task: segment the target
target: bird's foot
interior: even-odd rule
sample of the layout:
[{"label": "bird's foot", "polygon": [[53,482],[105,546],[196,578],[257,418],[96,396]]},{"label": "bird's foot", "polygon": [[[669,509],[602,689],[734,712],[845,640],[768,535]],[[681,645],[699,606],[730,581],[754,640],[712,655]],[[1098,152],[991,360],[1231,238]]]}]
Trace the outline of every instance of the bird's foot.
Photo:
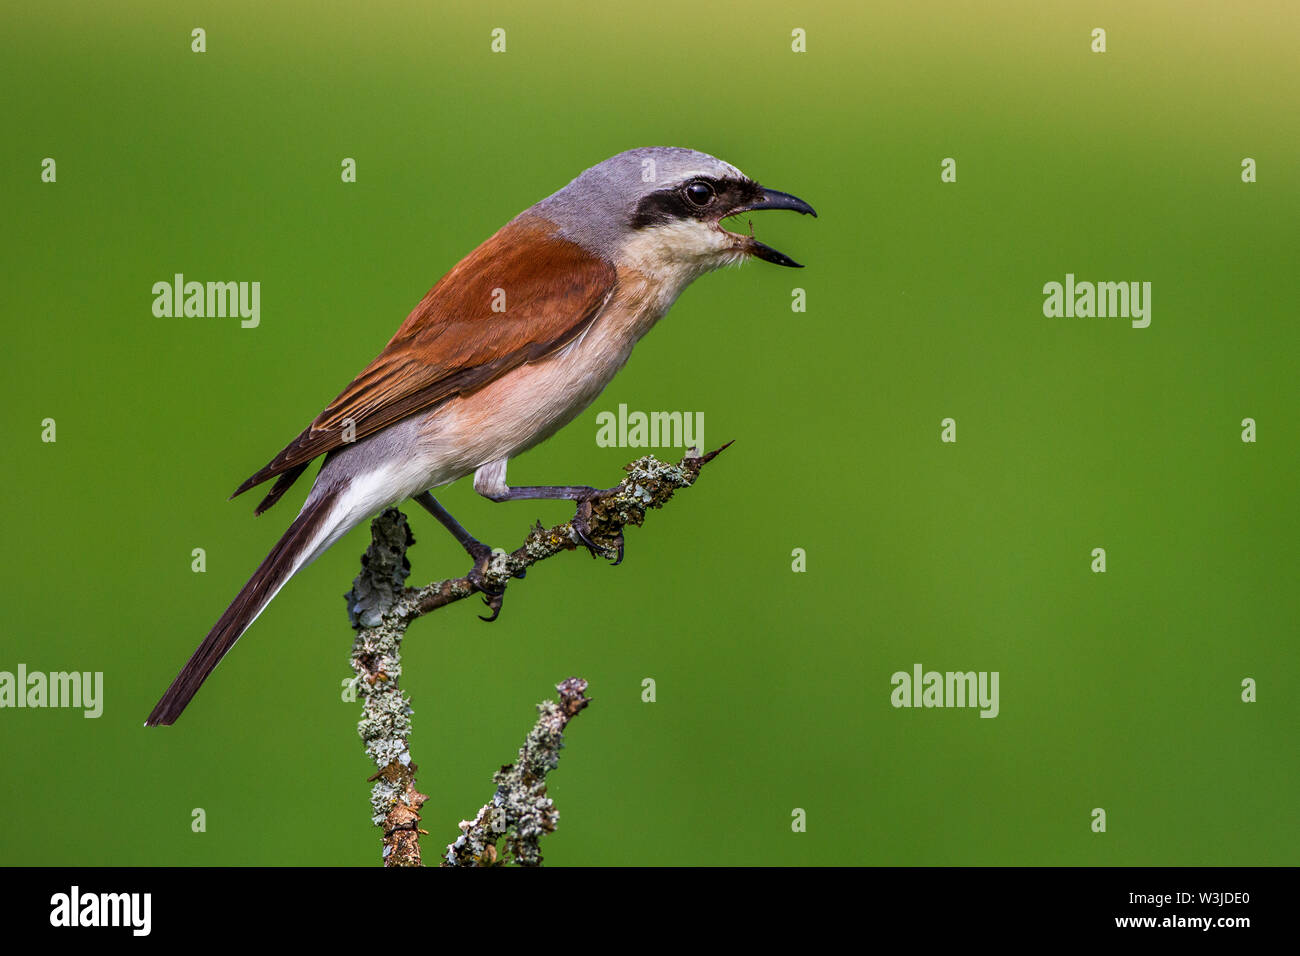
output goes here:
[{"label": "bird's foot", "polygon": [[[506,587],[504,583],[498,584],[487,574],[494,556],[494,551],[482,544],[471,550],[467,548],[475,562],[467,577],[473,589],[483,594],[483,603],[491,610],[491,615],[487,617],[480,615],[480,619],[487,622],[493,622],[498,618],[503,604]],[[521,579],[526,576],[526,570],[521,568],[512,575]]]},{"label": "bird's foot", "polygon": [[608,557],[613,554],[612,565],[617,566],[622,562],[624,555],[624,538],[621,531],[614,535],[603,536],[609,541],[608,545],[599,544],[594,539],[591,523],[593,516],[593,503],[618,492],[620,487],[616,487],[602,490],[593,489],[577,501],[577,507],[571,525],[574,533],[582,545],[588,548],[593,558],[599,553]]}]

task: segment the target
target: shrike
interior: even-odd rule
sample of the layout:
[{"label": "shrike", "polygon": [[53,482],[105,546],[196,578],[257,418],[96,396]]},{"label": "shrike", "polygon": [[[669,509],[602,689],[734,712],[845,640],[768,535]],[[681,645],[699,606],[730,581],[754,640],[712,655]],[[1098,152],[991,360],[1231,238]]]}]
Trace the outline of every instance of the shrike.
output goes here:
[{"label": "shrike", "polygon": [[[704,273],[752,256],[786,267],[799,264],[752,237],[723,229],[722,218],[756,210],[785,209],[816,216],[804,200],[760,186],[731,165],[704,153],[682,148],[651,147],[625,151],[585,171],[565,187],[518,215],[456,265],[424,296],[377,358],[292,442],[235,490],[235,495],[275,478],[256,514],[274,505],[316,457],[326,457],[300,513],[190,658],[150,715],[146,725],[172,725],[218,663],[291,577],[356,525],[411,496],[440,520],[474,559],[476,585],[490,555],[428,492],[473,472],[475,490],[493,501],[566,498],[579,504],[573,531],[595,553],[586,521],[591,501],[602,493],[588,486],[508,486],[507,462],[549,437],[588,407],[628,359],[633,347],[666,312],[688,284]],[[500,592],[485,596],[497,616]]]}]

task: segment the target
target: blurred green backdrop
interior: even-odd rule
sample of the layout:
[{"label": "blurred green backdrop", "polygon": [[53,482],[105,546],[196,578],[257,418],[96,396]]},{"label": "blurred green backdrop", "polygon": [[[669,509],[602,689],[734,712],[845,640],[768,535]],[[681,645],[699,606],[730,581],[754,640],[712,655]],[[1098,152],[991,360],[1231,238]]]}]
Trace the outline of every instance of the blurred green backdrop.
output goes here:
[{"label": "blurred green backdrop", "polygon": [[[574,723],[551,789],[563,819],[543,848],[549,864],[1293,864],[1297,862],[1297,423],[1298,15],[1295,3],[664,3],[649,5],[372,3],[327,12],[309,3],[50,3],[3,10],[4,377],[7,623],[0,633],[0,669],[104,671],[105,712],[1,710],[0,862],[11,864],[378,864],[355,705],[339,700],[351,641],[342,603],[368,535],[361,527],[287,586],[171,730],[140,726],[156,699],[297,510],[307,482],[261,519],[228,492],[298,432],[380,348],[429,286],[495,228],[593,163],[633,145],[691,145],[814,203],[821,217],[755,216],[757,234],[808,266],[799,274],[758,263],[706,277],[690,288],[589,413],[511,467],[515,482],[612,484],[638,449],[597,448],[595,414],[604,409],[703,411],[707,445],[737,440],[692,489],[630,534],[623,567],[563,555],[511,587],[502,620],[488,627],[465,602],[415,625],[404,648],[430,860],[483,801],[558,679],[586,676],[596,703]],[[1001,716],[890,707],[891,673],[925,669],[999,671]],[[1043,317],[1041,287],[1070,271],[1082,279],[1152,281],[1152,323]],[[153,318],[151,285],[178,272],[197,280],[260,280],[262,322]],[[531,521],[567,519],[562,503],[491,505],[462,482],[438,497],[483,539],[513,548]],[[433,519],[408,507],[417,532],[412,584],[464,572],[467,561]],[[507,30],[507,53],[490,53],[491,28]],[[942,158],[957,159],[958,182],[940,183]],[[1107,548],[1108,572],[1090,572],[1092,548]],[[1092,808],[1106,808],[1108,833],[1090,832]],[[1240,702],[1243,678],[1258,680],[1258,703]],[[1243,417],[1258,421],[1258,443],[1239,440]],[[342,158],[357,159],[358,182],[340,182]],[[944,417],[957,420],[957,444],[939,442]],[[1258,161],[1258,183],[1241,182],[1242,158]],[[1092,28],[1107,29],[1107,53],[1090,51]],[[42,158],[57,160],[57,183],[40,182]],[[206,29],[207,53],[190,52],[192,28]],[[807,290],[807,313],[791,312],[792,288]],[[194,547],[207,549],[207,573],[190,571]],[[792,29],[806,29],[807,53],[791,52]],[[57,420],[57,443],[40,441],[44,418]],[[207,832],[190,832],[194,807],[207,811]],[[807,549],[807,572],[792,572],[792,549]],[[807,833],[791,832],[793,809],[807,811]],[[640,700],[645,677],[657,681],[657,703]]]}]

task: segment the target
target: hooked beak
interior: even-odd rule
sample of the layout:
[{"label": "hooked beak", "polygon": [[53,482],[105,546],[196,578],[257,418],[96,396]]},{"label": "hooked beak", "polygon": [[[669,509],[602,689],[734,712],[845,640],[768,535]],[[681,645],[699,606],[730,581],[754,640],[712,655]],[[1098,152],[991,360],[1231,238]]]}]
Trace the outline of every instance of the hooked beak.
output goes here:
[{"label": "hooked beak", "polygon": [[[770,189],[762,188],[760,196],[756,201],[745,203],[728,213],[728,217],[751,211],[774,210],[790,210],[816,217],[816,212],[808,203],[790,194]],[[800,268],[804,267],[789,257],[749,235],[741,237],[744,241],[744,251],[762,260],[786,267]]]}]

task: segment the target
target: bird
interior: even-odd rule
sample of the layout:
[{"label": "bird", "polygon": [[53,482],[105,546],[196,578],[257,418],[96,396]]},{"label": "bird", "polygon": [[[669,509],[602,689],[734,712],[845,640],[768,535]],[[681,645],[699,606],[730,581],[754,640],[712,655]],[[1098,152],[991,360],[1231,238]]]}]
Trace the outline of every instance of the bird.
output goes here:
[{"label": "bird", "polygon": [[439,504],[430,491],[472,474],[474,491],[494,502],[553,498],[575,502],[574,534],[596,555],[585,517],[602,491],[588,486],[509,486],[507,462],[553,435],[588,407],[627,361],[636,343],[665,315],[686,286],[707,272],[752,258],[787,267],[803,266],[750,234],[733,233],[720,224],[727,217],[763,210],[789,210],[816,217],[813,206],[793,195],[763,187],[730,164],[701,151],[677,147],[643,147],[622,152],[587,169],[559,190],[520,213],[461,260],[424,295],[377,357],[293,440],[235,490],[232,498],[274,478],[255,514],[274,506],[317,457],[325,459],[298,515],[191,656],[146,720],[146,726],[173,724],[223,657],[291,578],[358,524],[411,497],[450,530],[475,563],[470,577],[497,618],[503,589],[486,585],[481,575],[492,552]]}]

